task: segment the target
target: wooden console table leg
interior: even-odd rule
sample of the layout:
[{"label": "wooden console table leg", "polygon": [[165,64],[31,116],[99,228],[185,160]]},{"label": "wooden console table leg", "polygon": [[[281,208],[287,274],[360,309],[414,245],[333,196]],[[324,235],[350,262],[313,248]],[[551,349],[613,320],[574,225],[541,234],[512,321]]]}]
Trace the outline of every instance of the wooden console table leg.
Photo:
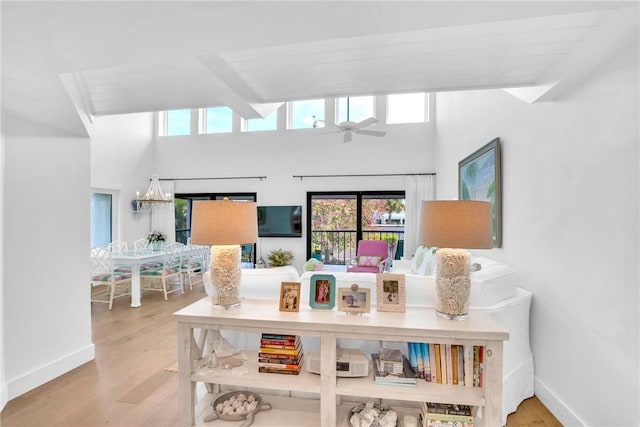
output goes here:
[{"label": "wooden console table leg", "polygon": [[321,370],[321,392],[320,396],[321,404],[320,425],[327,427],[336,425],[336,357],[336,339],[334,334],[324,332],[321,336]]},{"label": "wooden console table leg", "polygon": [[483,425],[489,427],[502,426],[502,377],[503,355],[503,341],[490,341],[485,348],[484,363],[484,370],[485,406],[483,410]]},{"label": "wooden console table leg", "polygon": [[192,350],[193,330],[188,322],[178,322],[178,356],[179,404],[180,426],[185,427],[190,427],[194,425],[195,419],[195,383],[191,381],[192,360],[193,360]]}]

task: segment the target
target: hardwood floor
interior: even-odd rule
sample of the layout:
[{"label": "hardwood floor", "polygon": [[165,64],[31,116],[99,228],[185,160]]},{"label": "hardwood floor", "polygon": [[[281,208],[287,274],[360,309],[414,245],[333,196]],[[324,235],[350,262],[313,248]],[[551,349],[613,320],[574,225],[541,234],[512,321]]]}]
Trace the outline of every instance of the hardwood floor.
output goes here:
[{"label": "hardwood floor", "polygon": [[[93,341],[96,349],[96,359],[9,402],[0,415],[0,425],[4,427],[55,427],[62,426],[77,427],[108,426],[123,427],[127,426],[174,427],[178,425],[177,375],[172,369],[177,359],[176,340],[176,326],[172,313],[205,296],[202,286],[198,285],[183,295],[178,292],[169,295],[169,301],[164,301],[161,293],[143,292],[142,307],[134,309],[130,308],[128,298],[122,298],[115,301],[112,311],[108,311],[106,304],[92,304]],[[523,426],[552,427],[561,425],[536,397],[522,402],[517,412],[508,416],[507,427]]]}]

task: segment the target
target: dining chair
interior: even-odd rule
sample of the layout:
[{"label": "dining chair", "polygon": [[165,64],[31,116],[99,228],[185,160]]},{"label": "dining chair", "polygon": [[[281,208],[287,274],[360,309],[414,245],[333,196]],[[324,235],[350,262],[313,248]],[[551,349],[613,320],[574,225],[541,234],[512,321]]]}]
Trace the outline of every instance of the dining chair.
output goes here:
[{"label": "dining chair", "polygon": [[[91,302],[100,302],[109,304],[109,310],[112,309],[114,299],[121,297],[127,296],[131,294],[131,273],[124,271],[116,271],[112,259],[112,252],[110,248],[100,248],[96,247],[91,249],[90,257],[91,285]],[[106,287],[106,290],[94,293],[94,287]],[[107,295],[107,299],[99,299],[102,295]]]},{"label": "dining chair", "polygon": [[185,246],[182,267],[183,273],[187,280],[190,290],[193,290],[193,284],[204,283],[204,273],[206,264],[205,261],[205,250],[206,246],[200,245],[189,245]]},{"label": "dining chair", "polygon": [[[128,251],[128,246],[127,242],[123,241],[113,241],[108,244],[107,248],[113,253],[117,253],[124,252]],[[128,265],[114,265],[114,271],[119,272],[131,272],[131,267]]]},{"label": "dining chair", "polygon": [[379,273],[383,272],[386,267],[388,260],[388,242],[376,240],[359,240],[357,248],[357,255],[354,261],[354,265],[348,267],[346,272],[362,272]]},{"label": "dining chair", "polygon": [[[167,295],[179,290],[184,293],[182,274],[182,260],[184,245],[180,243],[171,243],[166,245],[165,244],[163,257],[161,263],[162,265],[157,268],[152,268],[141,270],[141,288],[146,290],[155,291],[162,291],[164,295],[164,299],[167,300]],[[176,280],[179,286],[175,289],[168,286]]]},{"label": "dining chair", "polygon": [[151,247],[147,238],[140,238],[142,239],[135,240],[134,243],[134,251],[138,253],[145,253],[151,250]]}]

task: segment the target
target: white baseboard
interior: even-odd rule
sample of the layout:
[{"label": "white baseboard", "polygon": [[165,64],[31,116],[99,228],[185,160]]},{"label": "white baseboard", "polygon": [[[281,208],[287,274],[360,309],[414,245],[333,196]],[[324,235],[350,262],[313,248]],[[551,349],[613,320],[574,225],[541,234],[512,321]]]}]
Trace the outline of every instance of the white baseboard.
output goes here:
[{"label": "white baseboard", "polygon": [[537,377],[535,377],[535,395],[552,413],[560,422],[563,426],[570,427],[583,427],[587,424],[584,422],[560,399]]},{"label": "white baseboard", "polygon": [[85,363],[95,359],[95,347],[92,342],[91,344],[65,356],[8,381],[6,385],[6,396],[9,401],[53,379]]},{"label": "white baseboard", "polygon": [[8,400],[7,397],[7,384],[3,382],[0,386],[0,410],[1,412],[4,408]]}]

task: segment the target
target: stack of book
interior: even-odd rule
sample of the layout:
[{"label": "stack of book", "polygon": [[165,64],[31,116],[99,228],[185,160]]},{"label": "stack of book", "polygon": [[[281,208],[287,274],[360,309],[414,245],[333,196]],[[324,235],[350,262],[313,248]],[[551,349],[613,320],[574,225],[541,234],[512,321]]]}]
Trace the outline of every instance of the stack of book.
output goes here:
[{"label": "stack of book", "polygon": [[294,335],[272,334],[263,333],[261,337],[261,343],[258,355],[258,371],[264,373],[274,373],[295,375],[299,374],[302,364],[303,354],[302,345],[299,335]]},{"label": "stack of book", "polygon": [[412,370],[408,360],[404,355],[400,356],[402,361],[401,364],[402,368],[402,372],[396,372],[395,364],[391,370],[386,370],[384,365],[380,357],[379,353],[373,353],[372,357],[374,373],[374,383],[378,384],[407,386],[416,386],[417,380],[417,374]]},{"label": "stack of book", "polygon": [[403,374],[403,356],[400,350],[396,349],[384,348],[380,348],[379,353],[379,358],[382,370],[388,374]]},{"label": "stack of book", "polygon": [[422,427],[474,427],[474,418],[472,414],[471,407],[467,405],[446,404],[440,403],[424,402],[422,405],[422,410],[420,414],[421,422]]}]

